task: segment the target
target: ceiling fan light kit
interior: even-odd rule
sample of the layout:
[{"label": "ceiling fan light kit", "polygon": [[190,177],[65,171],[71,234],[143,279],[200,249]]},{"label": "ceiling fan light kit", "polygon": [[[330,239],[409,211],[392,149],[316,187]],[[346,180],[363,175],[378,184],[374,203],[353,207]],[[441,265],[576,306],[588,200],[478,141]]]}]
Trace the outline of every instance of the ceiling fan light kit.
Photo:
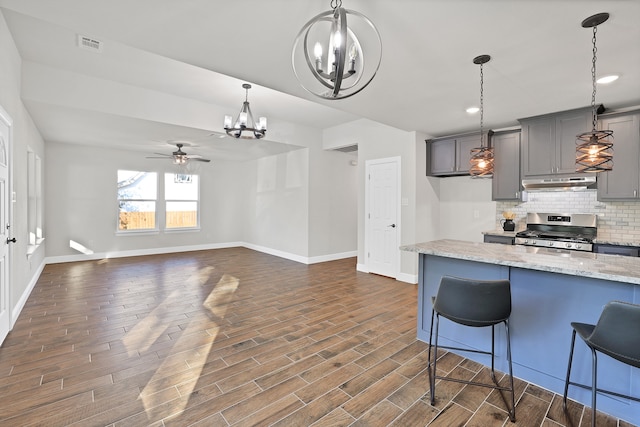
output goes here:
[{"label": "ceiling fan light kit", "polygon": [[198,155],[189,155],[181,149],[185,145],[182,143],[176,143],[177,150],[171,154],[155,153],[159,156],[151,156],[146,158],[155,159],[171,159],[173,164],[179,166],[183,166],[187,165],[190,161],[209,162],[211,161],[202,157]]},{"label": "ceiling fan light kit", "polygon": [[596,92],[596,54],[597,50],[596,45],[596,40],[597,26],[607,21],[609,17],[609,13],[599,13],[584,19],[580,25],[584,28],[593,28],[592,46],[592,66],[591,70],[592,80],[592,97],[591,101],[592,113],[592,130],[578,135],[576,141],[576,172],[598,172],[609,171],[613,169],[613,130],[597,130],[597,123]]},{"label": "ceiling fan light kit", "polygon": [[226,115],[224,121],[224,128],[227,134],[235,138],[252,139],[260,139],[265,136],[267,128],[267,121],[266,117],[260,117],[256,123],[255,121],[248,100],[248,91],[251,87],[251,84],[244,83],[242,86],[246,92],[245,100],[234,123],[232,116]]},{"label": "ceiling fan light kit", "polygon": [[294,74],[304,89],[320,98],[332,100],[345,98],[355,95],[367,86],[375,76],[379,68],[382,55],[382,45],[380,35],[374,24],[364,15],[355,11],[342,8],[342,0],[332,0],[330,4],[332,10],[319,14],[306,23],[296,37],[292,51],[292,63]]}]

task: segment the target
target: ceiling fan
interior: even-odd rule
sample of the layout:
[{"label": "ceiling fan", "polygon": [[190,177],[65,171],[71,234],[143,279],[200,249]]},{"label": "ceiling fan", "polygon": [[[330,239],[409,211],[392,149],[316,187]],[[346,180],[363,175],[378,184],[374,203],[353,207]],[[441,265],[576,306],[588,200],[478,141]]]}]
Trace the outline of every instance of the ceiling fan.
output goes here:
[{"label": "ceiling fan", "polygon": [[210,162],[210,160],[203,158],[199,155],[189,155],[185,152],[181,150],[184,144],[180,143],[176,143],[177,148],[178,149],[171,154],[153,153],[159,156],[149,156],[145,158],[154,159],[164,159],[171,158],[174,164],[178,165],[182,165],[187,164],[189,160],[204,162]]}]

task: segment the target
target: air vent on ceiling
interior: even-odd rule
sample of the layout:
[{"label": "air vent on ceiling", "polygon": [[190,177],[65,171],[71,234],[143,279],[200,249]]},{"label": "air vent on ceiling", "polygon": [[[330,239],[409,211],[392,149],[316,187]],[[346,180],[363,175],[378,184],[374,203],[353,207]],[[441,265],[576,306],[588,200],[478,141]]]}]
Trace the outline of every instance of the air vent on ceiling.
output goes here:
[{"label": "air vent on ceiling", "polygon": [[353,152],[358,151],[358,145],[356,144],[352,145],[333,149],[336,151],[339,151],[345,153],[349,153]]},{"label": "air vent on ceiling", "polygon": [[99,53],[103,50],[103,43],[100,41],[90,37],[78,34],[77,36],[78,44],[79,48]]}]

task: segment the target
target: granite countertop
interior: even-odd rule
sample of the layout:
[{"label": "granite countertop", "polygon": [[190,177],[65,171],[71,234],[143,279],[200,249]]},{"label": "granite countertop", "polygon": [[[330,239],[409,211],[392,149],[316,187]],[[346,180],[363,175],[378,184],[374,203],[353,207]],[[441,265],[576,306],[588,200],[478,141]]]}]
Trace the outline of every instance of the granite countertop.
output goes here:
[{"label": "granite countertop", "polygon": [[402,246],[400,250],[418,253],[494,264],[499,265],[600,279],[635,284],[640,284],[640,257],[627,257],[587,252],[558,250],[517,245],[501,245],[489,243],[482,243],[454,240],[438,240],[427,242]]}]

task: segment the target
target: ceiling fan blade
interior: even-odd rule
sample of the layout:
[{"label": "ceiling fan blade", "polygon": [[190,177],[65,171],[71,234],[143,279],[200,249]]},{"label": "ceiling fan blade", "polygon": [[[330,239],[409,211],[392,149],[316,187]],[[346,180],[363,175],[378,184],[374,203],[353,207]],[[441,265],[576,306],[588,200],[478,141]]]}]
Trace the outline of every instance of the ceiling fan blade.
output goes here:
[{"label": "ceiling fan blade", "polygon": [[144,158],[151,159],[161,159],[165,160],[172,157],[173,156],[147,156]]},{"label": "ceiling fan blade", "polygon": [[204,162],[210,162],[210,160],[209,159],[199,158],[189,157],[189,160]]}]

